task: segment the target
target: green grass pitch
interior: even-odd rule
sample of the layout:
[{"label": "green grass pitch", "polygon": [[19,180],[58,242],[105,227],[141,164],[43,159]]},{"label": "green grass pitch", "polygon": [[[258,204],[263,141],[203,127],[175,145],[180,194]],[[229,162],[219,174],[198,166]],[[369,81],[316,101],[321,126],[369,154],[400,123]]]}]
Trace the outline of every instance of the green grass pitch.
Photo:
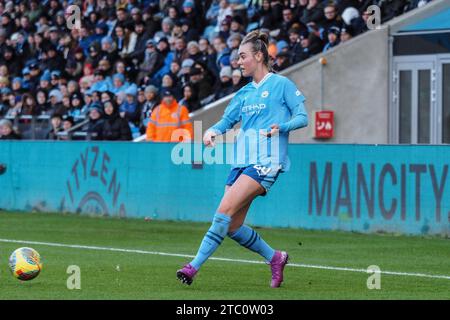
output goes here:
[{"label": "green grass pitch", "polygon": [[[194,255],[209,224],[180,222],[148,221],[141,219],[124,219],[36,213],[0,213],[0,299],[221,299],[379,299],[450,299],[450,278],[434,278],[400,275],[381,274],[381,289],[367,289],[368,273],[316,268],[287,266],[285,270],[285,281],[280,289],[269,288],[270,272],[268,265],[242,262],[209,260],[200,271],[192,286],[186,286],[177,281],[174,273],[190,258],[130,252],[122,252],[66,247],[57,247],[39,244],[11,243],[4,240],[19,240],[137,250]],[[432,275],[450,276],[450,240],[438,237],[413,237],[382,234],[370,235],[342,232],[257,228],[258,232],[274,247],[287,250],[291,256],[290,263],[363,269],[376,264],[381,270]],[[8,268],[8,259],[13,250],[23,246],[33,247],[40,253],[44,264],[42,273],[32,281],[22,282],[12,277]],[[231,239],[227,239],[212,257],[262,261],[259,256],[234,243]],[[67,267],[76,264],[81,270],[81,290],[71,290],[67,289]]]}]

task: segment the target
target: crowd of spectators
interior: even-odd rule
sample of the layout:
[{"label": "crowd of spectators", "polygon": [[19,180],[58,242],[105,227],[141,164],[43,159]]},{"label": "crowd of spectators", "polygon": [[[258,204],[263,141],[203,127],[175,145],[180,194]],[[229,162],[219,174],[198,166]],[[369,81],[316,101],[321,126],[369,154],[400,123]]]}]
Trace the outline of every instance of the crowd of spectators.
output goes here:
[{"label": "crowd of spectators", "polygon": [[[152,112],[161,102],[163,94],[170,94],[178,104],[191,112],[238,90],[250,80],[242,77],[238,64],[238,47],[246,33],[258,28],[270,35],[269,52],[273,60],[273,70],[277,72],[346,41],[367,30],[368,6],[375,4],[381,6],[382,22],[430,1],[425,0],[244,0],[106,0],[68,1],[60,0],[0,1],[0,118],[11,119],[0,122],[0,139],[20,138],[10,122],[19,116],[48,116],[51,120],[45,139],[69,139],[62,132],[66,132],[84,118],[89,119],[80,129],[91,134],[91,139],[128,140],[147,132]],[[73,5],[79,6],[81,13],[81,25],[67,24],[71,17],[68,8]]]}]

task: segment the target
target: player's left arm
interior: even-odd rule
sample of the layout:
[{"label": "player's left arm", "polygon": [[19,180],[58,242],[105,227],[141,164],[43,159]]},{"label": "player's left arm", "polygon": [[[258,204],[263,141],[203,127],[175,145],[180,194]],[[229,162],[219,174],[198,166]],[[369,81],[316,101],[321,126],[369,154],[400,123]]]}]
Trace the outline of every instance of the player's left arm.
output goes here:
[{"label": "player's left arm", "polygon": [[305,98],[292,81],[286,79],[283,91],[283,98],[285,103],[291,114],[291,119],[286,122],[278,124],[272,124],[270,128],[265,132],[260,133],[265,136],[270,137],[279,133],[287,133],[293,130],[304,127],[308,126],[308,116],[304,104]]},{"label": "player's left arm", "polygon": [[282,133],[287,133],[294,130],[308,126],[308,116],[305,107],[304,103],[306,99],[304,96],[292,81],[288,80],[285,85],[284,92],[283,96],[286,104],[291,113],[292,117],[289,121],[279,124],[279,131]]}]

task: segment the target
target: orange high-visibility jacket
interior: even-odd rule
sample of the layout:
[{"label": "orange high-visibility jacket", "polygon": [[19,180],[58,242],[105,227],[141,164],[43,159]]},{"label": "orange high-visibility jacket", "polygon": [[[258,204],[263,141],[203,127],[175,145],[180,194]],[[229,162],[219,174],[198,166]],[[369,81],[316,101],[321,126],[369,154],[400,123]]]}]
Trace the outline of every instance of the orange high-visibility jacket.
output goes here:
[{"label": "orange high-visibility jacket", "polygon": [[[178,105],[175,99],[174,99],[171,105],[167,105],[163,102],[154,109],[149,120],[146,132],[146,137],[147,141],[162,142],[172,142],[189,141],[193,139],[193,127],[189,117],[189,110],[184,106]],[[177,129],[184,129],[176,132]]]}]

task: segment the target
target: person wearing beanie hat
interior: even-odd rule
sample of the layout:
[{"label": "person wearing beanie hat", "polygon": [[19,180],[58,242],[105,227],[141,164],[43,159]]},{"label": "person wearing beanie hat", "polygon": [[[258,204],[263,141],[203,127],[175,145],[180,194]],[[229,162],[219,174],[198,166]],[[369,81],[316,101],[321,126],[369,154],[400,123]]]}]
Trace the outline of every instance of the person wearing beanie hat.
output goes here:
[{"label": "person wearing beanie hat", "polygon": [[136,86],[134,85],[129,86],[125,91],[124,91],[126,95],[130,95],[131,96],[136,97],[137,93],[137,91],[138,91]]},{"label": "person wearing beanie hat", "polygon": [[146,94],[149,93],[158,94],[158,88],[156,86],[152,85],[149,85],[145,87],[144,91]]},{"label": "person wearing beanie hat", "polygon": [[216,92],[215,95],[215,100],[221,99],[222,98],[232,93],[233,91],[232,74],[232,70],[230,66],[226,66],[221,69],[220,74],[220,82],[216,87],[214,91]]},{"label": "person wearing beanie hat", "polygon": [[233,50],[237,50],[243,38],[241,34],[237,33],[232,33],[227,40],[227,44],[230,49]]},{"label": "person wearing beanie hat", "polygon": [[327,35],[328,41],[324,47],[323,50],[323,52],[325,52],[336,46],[340,43],[340,28],[336,26],[329,27]]},{"label": "person wearing beanie hat", "polygon": [[52,105],[55,105],[62,102],[63,95],[62,95],[61,91],[57,89],[54,89],[50,91],[49,96],[48,96]]},{"label": "person wearing beanie hat", "polygon": [[172,30],[174,26],[174,24],[173,20],[169,17],[165,17],[161,22],[161,30],[155,33],[154,38],[158,43],[158,45],[160,41],[164,39],[166,42],[167,40],[167,38],[171,37],[172,33]]},{"label": "person wearing beanie hat", "polygon": [[192,59],[188,58],[184,60],[183,61],[181,65],[181,68],[184,69],[188,69],[192,67],[194,65],[195,61]]},{"label": "person wearing beanie hat", "polygon": [[22,86],[23,82],[22,78],[18,77],[15,77],[12,81],[12,90],[17,93],[21,93],[23,90]]},{"label": "person wearing beanie hat", "polygon": [[194,60],[196,61],[201,59],[202,57],[202,53],[200,52],[200,48],[198,42],[196,41],[189,41],[187,45],[188,59]]},{"label": "person wearing beanie hat", "polygon": [[118,93],[123,92],[128,88],[129,84],[127,83],[124,75],[120,73],[116,73],[113,77],[112,79],[113,83],[112,88],[111,87],[110,91],[117,95]]},{"label": "person wearing beanie hat", "polygon": [[13,125],[11,121],[6,119],[2,119],[1,121],[0,119],[0,140],[19,140],[22,138],[19,134],[14,131]]},{"label": "person wearing beanie hat", "polygon": [[[295,39],[295,43],[291,45],[290,53],[292,53],[291,58],[291,63],[294,64],[305,60],[312,56],[313,54],[310,47],[311,43],[310,38],[310,33],[305,30],[295,34],[290,34],[290,38]],[[316,37],[313,34],[312,37]]]},{"label": "person wearing beanie hat", "polygon": [[170,88],[162,88],[161,94],[163,98],[169,97],[173,97],[174,95],[174,93],[172,89]]},{"label": "person wearing beanie hat", "polygon": [[242,75],[242,73],[240,69],[234,69],[232,73],[233,91],[234,92],[238,91],[240,89],[246,84],[246,80],[245,79]]},{"label": "person wearing beanie hat", "polygon": [[147,86],[146,86],[144,91],[145,97],[145,101],[142,107],[141,114],[141,120],[140,133],[144,135],[153,110],[159,103],[159,99],[158,94],[159,91],[157,87],[153,85],[149,85]]},{"label": "person wearing beanie hat", "polygon": [[219,65],[222,67],[226,66],[230,66],[230,55],[226,54],[228,55],[223,55],[219,60]]},{"label": "person wearing beanie hat", "polygon": [[232,77],[242,77],[242,73],[240,69],[234,69],[232,72]]},{"label": "person wearing beanie hat", "polygon": [[51,77],[51,81],[50,81],[52,89],[58,87],[61,77],[61,72],[59,70],[55,70],[50,73]]},{"label": "person wearing beanie hat", "polygon": [[[198,14],[199,14],[196,9],[194,0],[185,0],[183,3],[182,7],[182,11],[183,11],[181,15],[184,17],[189,24],[188,28],[189,28],[200,31],[202,28],[201,23],[201,19],[199,19]],[[182,29],[184,33],[186,33],[184,25],[187,23],[183,23]],[[190,41],[193,38],[189,38]]]},{"label": "person wearing beanie hat", "polygon": [[120,82],[122,84],[126,83],[125,82],[125,76],[121,73],[116,73],[115,75],[114,73],[113,80],[113,81],[117,81],[116,80]]},{"label": "person wearing beanie hat", "polygon": [[70,96],[72,112],[73,115],[76,116],[80,114],[81,114],[81,110],[83,101],[83,99],[80,93],[75,92]]},{"label": "person wearing beanie hat", "polygon": [[90,104],[88,111],[89,121],[87,125],[83,129],[87,134],[87,140],[101,140],[103,139],[102,135],[104,123],[103,114],[103,109],[100,103],[94,103]]},{"label": "person wearing beanie hat", "polygon": [[22,74],[25,78],[25,76],[30,75],[30,69],[27,67],[26,67],[22,70]]},{"label": "person wearing beanie hat", "polygon": [[230,55],[230,65],[232,69],[237,69],[239,68],[239,64],[238,63],[239,59],[238,50],[233,50]]},{"label": "person wearing beanie hat", "polygon": [[291,65],[290,57],[291,57],[289,52],[281,51],[283,52],[278,53],[276,57],[275,62],[272,67],[274,71],[279,72],[285,69]]},{"label": "person wearing beanie hat", "polygon": [[195,8],[195,4],[194,1],[190,0],[185,0],[183,3],[183,8],[191,8],[191,9]]},{"label": "person wearing beanie hat", "polygon": [[51,72],[49,70],[45,70],[43,74],[41,75],[40,80],[41,81],[50,81],[51,79]]},{"label": "person wearing beanie hat", "polygon": [[86,62],[87,62],[95,67],[97,67],[100,59],[101,58],[100,53],[100,44],[96,41],[91,43],[88,49],[88,56],[86,60]]},{"label": "person wearing beanie hat", "polygon": [[54,70],[52,72],[51,70],[50,76],[52,80],[54,78],[59,79],[61,76],[61,71],[59,70]]},{"label": "person wearing beanie hat", "polygon": [[341,29],[340,38],[340,42],[343,43],[348,41],[353,38],[353,28],[350,26],[344,25]]},{"label": "person wearing beanie hat", "polygon": [[101,39],[101,45],[106,44],[110,44],[112,45],[114,41],[113,40],[111,36],[107,35],[105,36]]},{"label": "person wearing beanie hat", "polygon": [[115,43],[111,36],[107,35],[107,36],[103,37],[101,41],[101,49],[99,54],[100,58],[100,60],[106,59],[110,62],[116,61],[118,58],[118,54],[116,48]]},{"label": "person wearing beanie hat", "polygon": [[221,78],[224,77],[231,78],[232,74],[232,70],[230,66],[226,66],[222,68],[220,72],[220,76]]},{"label": "person wearing beanie hat", "polygon": [[276,45],[277,49],[277,54],[283,52],[281,51],[286,51],[290,48],[289,47],[288,43],[284,40],[279,40],[281,41],[278,41]]},{"label": "person wearing beanie hat", "polygon": [[121,116],[136,126],[140,125],[139,124],[140,116],[140,111],[138,107],[137,97],[137,87],[134,83],[125,90],[123,92],[126,96],[124,101],[120,104],[119,111]]}]

